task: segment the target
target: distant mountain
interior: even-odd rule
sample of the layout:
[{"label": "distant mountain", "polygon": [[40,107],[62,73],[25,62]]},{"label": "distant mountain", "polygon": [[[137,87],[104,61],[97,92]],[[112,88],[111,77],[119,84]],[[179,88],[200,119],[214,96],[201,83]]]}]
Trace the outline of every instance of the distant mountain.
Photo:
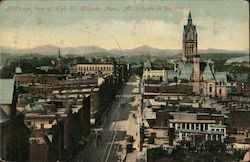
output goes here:
[{"label": "distant mountain", "polygon": [[[0,53],[21,54],[34,54],[53,55],[57,55],[58,53],[59,48],[62,55],[70,54],[79,55],[84,55],[98,53],[104,53],[108,54],[109,53],[117,56],[130,55],[143,55],[158,56],[165,55],[170,56],[174,56],[180,54],[181,54],[182,50],[180,49],[160,49],[144,45],[145,46],[135,47],[137,48],[118,50],[120,49],[113,49],[109,50],[96,46],[89,46],[69,47],[60,47],[49,45],[43,45],[45,46],[41,46],[33,48],[27,48],[19,49],[11,48],[3,46],[0,46]],[[238,51],[234,51],[215,49],[201,49],[198,51],[200,54],[205,53],[245,53],[247,52]]]},{"label": "distant mountain", "polygon": [[0,48],[0,53],[20,54],[29,54],[34,53],[48,55],[57,55],[59,52],[59,48],[62,55],[70,54],[83,55],[96,52],[109,52],[106,49],[95,46],[89,46],[71,47],[63,47],[63,48],[55,46],[49,45],[43,45],[45,46],[34,47],[36,48],[31,48],[15,49],[2,46]]},{"label": "distant mountain", "polygon": [[247,54],[247,52],[241,51],[235,51],[237,50],[233,51],[231,50],[227,50],[217,49],[210,48],[208,49],[201,49],[197,51],[201,54],[204,53],[226,53],[224,54],[232,53],[243,54]]},{"label": "distant mountain", "polygon": [[[171,50],[173,49],[160,49],[148,46],[144,46],[146,45],[138,47],[131,49],[125,49],[121,51],[122,50],[117,50],[115,51],[123,55],[148,55],[152,56],[159,55],[167,55],[169,56],[178,54],[182,51],[181,50],[175,49]],[[113,52],[112,50],[109,52]]]}]

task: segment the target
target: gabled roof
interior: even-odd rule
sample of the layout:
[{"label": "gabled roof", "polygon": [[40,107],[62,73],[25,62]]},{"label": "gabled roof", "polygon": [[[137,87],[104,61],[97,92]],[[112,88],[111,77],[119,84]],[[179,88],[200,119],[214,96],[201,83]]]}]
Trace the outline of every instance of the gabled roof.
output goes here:
[{"label": "gabled roof", "polygon": [[168,70],[167,72],[167,76],[168,80],[172,80],[175,78],[173,77],[178,77],[178,72],[173,70]]},{"label": "gabled roof", "polygon": [[225,82],[226,84],[227,80],[227,76],[226,72],[216,72],[215,75],[216,81],[218,82],[222,81],[220,82]]},{"label": "gabled roof", "polygon": [[152,68],[152,65],[150,61],[148,59],[145,63],[144,61],[144,68]]},{"label": "gabled roof", "polygon": [[193,72],[193,63],[189,62],[185,63],[184,63],[180,65],[180,72],[179,79],[189,79],[190,75],[191,76]]},{"label": "gabled roof", "polygon": [[207,63],[206,65],[202,73],[202,74],[205,78],[207,80],[215,80],[214,74],[211,68]]},{"label": "gabled roof", "polygon": [[3,123],[9,120],[9,117],[2,108],[0,105],[0,123]]},{"label": "gabled roof", "polygon": [[1,91],[0,98],[0,104],[12,104],[13,97],[14,87],[14,80],[12,79],[0,79],[0,93]]},{"label": "gabled roof", "polygon": [[151,103],[150,103],[149,99],[146,99],[146,101],[144,101],[144,107],[152,107]]},{"label": "gabled roof", "polygon": [[207,67],[207,63],[205,62],[200,62],[200,72],[203,73],[203,70],[204,72],[206,65]]}]

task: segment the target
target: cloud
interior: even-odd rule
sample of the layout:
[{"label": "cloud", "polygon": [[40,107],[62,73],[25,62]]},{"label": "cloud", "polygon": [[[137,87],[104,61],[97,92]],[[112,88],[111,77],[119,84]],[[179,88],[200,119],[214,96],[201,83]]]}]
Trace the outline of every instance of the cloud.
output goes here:
[{"label": "cloud", "polygon": [[[168,22],[163,20],[145,20],[147,19],[129,21],[115,20],[104,21],[96,20],[87,20],[79,21],[78,23],[55,27],[45,28],[38,26],[21,26],[18,28],[13,27],[9,28],[1,28],[1,36],[0,45],[23,48],[38,46],[48,44],[60,46],[64,47],[69,46],[73,46],[96,45],[107,49],[118,48],[117,41],[122,48],[132,48],[143,45],[148,45],[159,48],[166,49],[178,49],[182,48],[182,36],[183,26],[188,21],[184,17],[180,25],[172,22]],[[200,49],[213,48],[235,50],[244,50],[248,49],[248,23],[239,23],[235,24],[228,21],[221,22],[209,16],[205,20],[200,18],[193,20],[197,26],[198,38],[198,46]]]}]

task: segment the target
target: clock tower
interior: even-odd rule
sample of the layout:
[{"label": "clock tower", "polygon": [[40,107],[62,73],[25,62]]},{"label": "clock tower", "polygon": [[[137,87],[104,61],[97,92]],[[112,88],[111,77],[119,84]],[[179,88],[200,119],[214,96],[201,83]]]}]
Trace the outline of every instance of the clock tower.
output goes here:
[{"label": "clock tower", "polygon": [[193,61],[193,56],[197,55],[197,34],[196,27],[192,22],[191,12],[189,12],[188,20],[187,25],[184,25],[183,38],[182,56],[182,59],[184,62]]}]

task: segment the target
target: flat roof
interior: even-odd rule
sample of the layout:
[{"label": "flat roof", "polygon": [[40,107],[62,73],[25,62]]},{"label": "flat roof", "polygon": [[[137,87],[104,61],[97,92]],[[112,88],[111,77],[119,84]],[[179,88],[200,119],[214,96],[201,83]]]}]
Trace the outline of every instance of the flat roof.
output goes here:
[{"label": "flat roof", "polygon": [[201,131],[193,129],[178,129],[178,131],[185,133],[193,133],[208,134],[217,134],[222,135],[225,133],[221,131]]},{"label": "flat roof", "polygon": [[190,120],[184,119],[186,120],[174,119],[170,119],[169,122],[176,123],[206,123],[213,124],[217,122],[214,120]]}]

